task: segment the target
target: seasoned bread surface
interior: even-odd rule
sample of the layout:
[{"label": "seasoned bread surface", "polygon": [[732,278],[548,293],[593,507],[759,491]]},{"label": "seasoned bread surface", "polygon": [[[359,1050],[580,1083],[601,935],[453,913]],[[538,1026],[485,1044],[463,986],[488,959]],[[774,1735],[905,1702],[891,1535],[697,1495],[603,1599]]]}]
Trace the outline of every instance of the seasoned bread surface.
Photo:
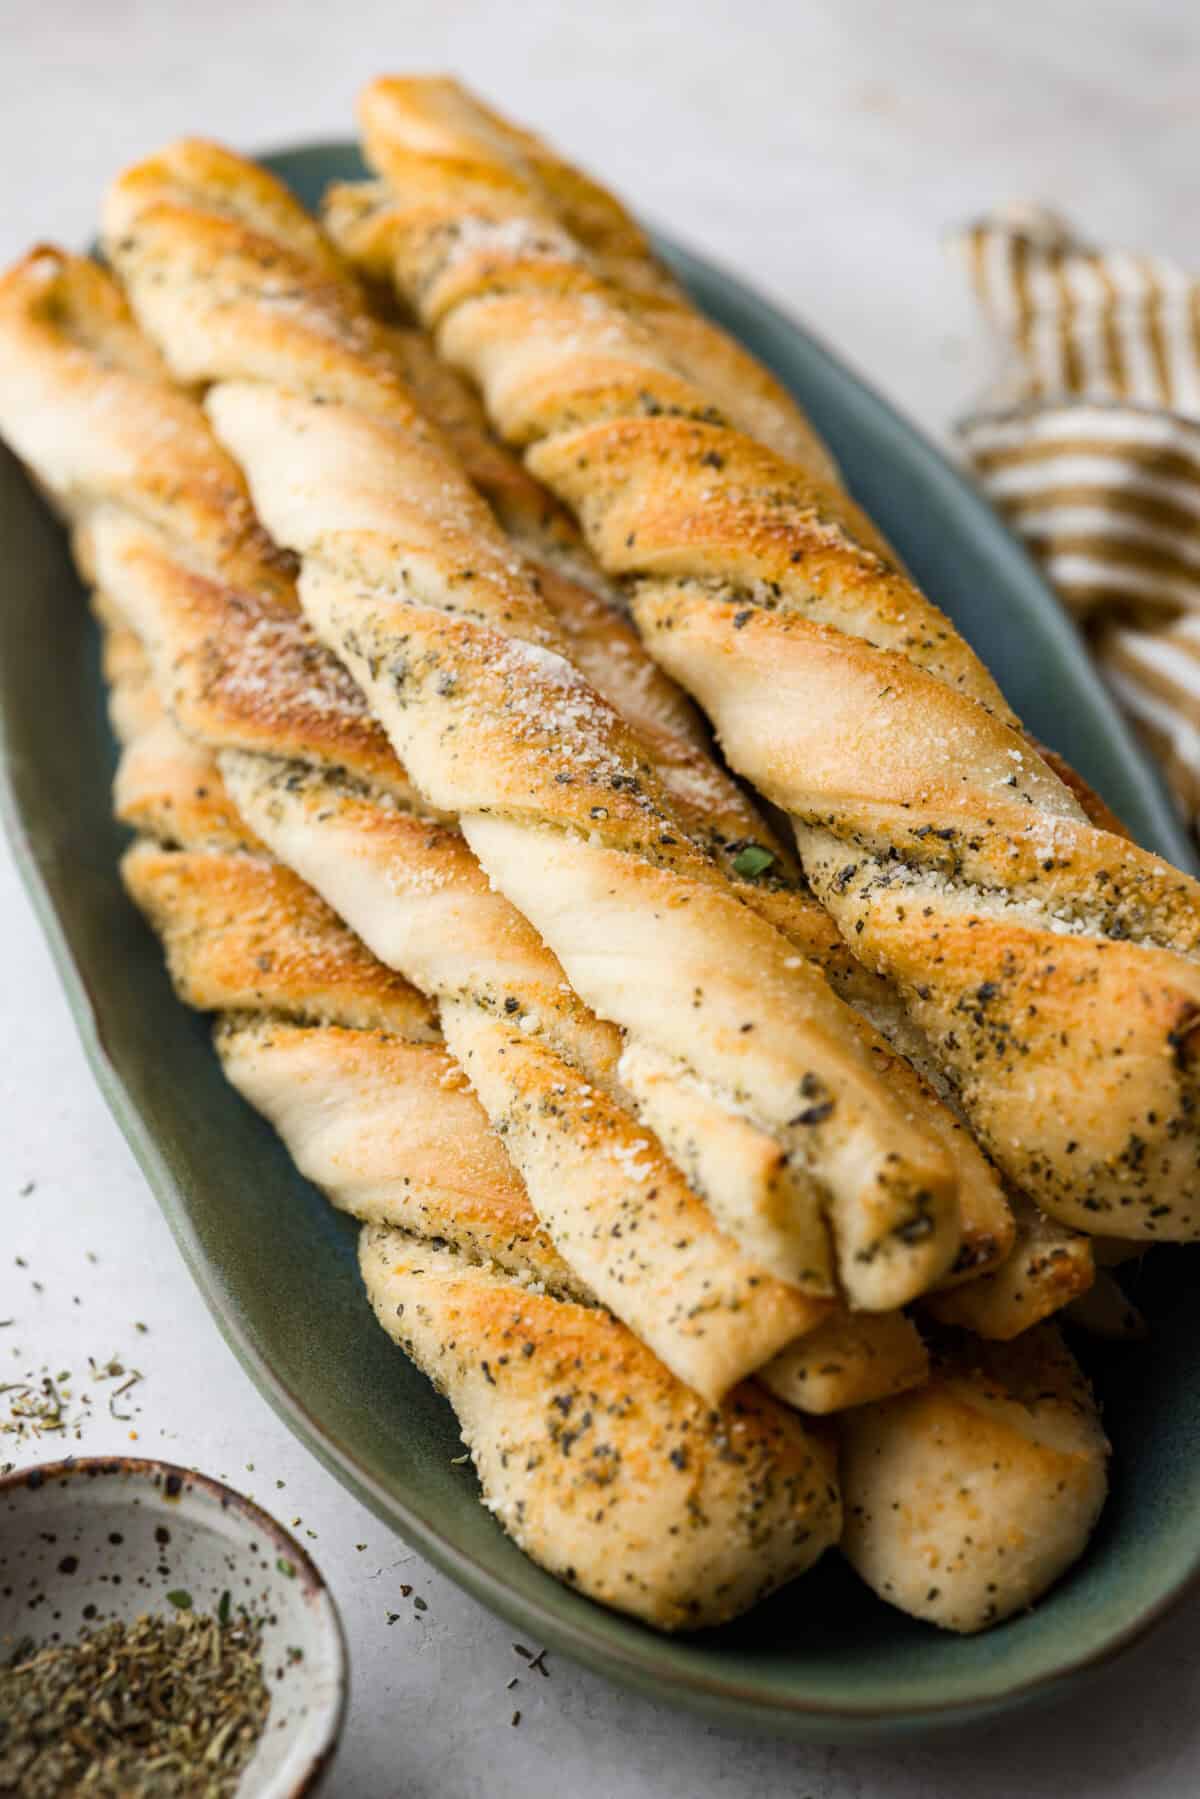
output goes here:
[{"label": "seasoned bread surface", "polygon": [[718,1625],[808,1568],[838,1536],[841,1522],[833,1454],[797,1417],[751,1384],[737,1388],[714,1410],[669,1376],[634,1338],[603,1313],[532,1291],[507,1277],[469,1267],[453,1255],[376,1228],[363,1233],[360,1260],[368,1291],[381,1324],[451,1400],[483,1486],[485,1503],[528,1554],[588,1596],[672,1631]]}]

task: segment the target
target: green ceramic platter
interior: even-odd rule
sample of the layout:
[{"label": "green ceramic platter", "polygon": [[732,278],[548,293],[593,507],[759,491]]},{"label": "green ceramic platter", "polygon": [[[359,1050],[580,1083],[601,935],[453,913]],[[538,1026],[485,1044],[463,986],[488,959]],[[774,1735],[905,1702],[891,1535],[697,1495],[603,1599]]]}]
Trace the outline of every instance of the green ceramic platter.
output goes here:
[{"label": "green ceramic platter", "polygon": [[[13,462],[0,460],[0,695],[6,820],[100,1083],[170,1221],[198,1285],[248,1372],[319,1458],[409,1542],[522,1632],[618,1680],[729,1725],[841,1741],[964,1723],[1072,1686],[1092,1664],[1134,1639],[1182,1592],[1200,1568],[1200,1316],[1185,1296],[1182,1253],[1150,1259],[1137,1296],[1156,1326],[1150,1346],[1090,1354],[1115,1449],[1113,1495],[1086,1560],[1037,1611],[974,1640],[947,1637],[878,1604],[832,1555],[812,1575],[721,1632],[668,1641],[569,1592],[522,1557],[481,1508],[468,1470],[450,1464],[459,1447],[452,1413],[378,1329],[358,1286],[352,1228],[297,1176],[273,1134],[223,1083],[202,1021],[173,1000],[157,945],[124,896],[115,871],[123,837],[108,816],[114,748],[104,714],[95,639],[61,531]],[[1072,631],[1023,553],[951,466],[811,338],[708,263],[664,246],[702,305],[760,354],[792,386],[834,448],[852,485],[922,582],[990,662],[1033,731],[1072,760],[1148,844],[1182,862],[1190,854],[1159,787],[1100,688]],[[351,147],[315,146],[268,159],[311,204],[329,179],[362,172]]]}]

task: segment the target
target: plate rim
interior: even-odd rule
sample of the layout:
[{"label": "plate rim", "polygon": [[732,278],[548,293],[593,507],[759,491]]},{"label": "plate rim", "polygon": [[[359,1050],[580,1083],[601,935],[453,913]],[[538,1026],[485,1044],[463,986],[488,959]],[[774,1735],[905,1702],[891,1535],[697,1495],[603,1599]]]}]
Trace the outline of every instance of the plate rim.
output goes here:
[{"label": "plate rim", "polygon": [[[301,1390],[278,1375],[250,1322],[199,1243],[188,1205],[159,1143],[107,1049],[82,968],[77,962],[18,799],[5,717],[0,717],[0,817],[21,881],[48,947],[90,1070],[179,1247],[185,1265],[223,1339],[272,1409],[322,1465],[386,1524],[492,1612],[539,1634],[551,1648],[661,1703],[718,1716],[722,1725],[825,1741],[883,1741],[977,1724],[1021,1706],[1066,1696],[1088,1673],[1129,1650],[1200,1587],[1200,1537],[1188,1566],[1164,1592],[1095,1645],[1032,1677],[943,1702],[827,1701],[786,1694],[763,1696],[759,1688],[718,1675],[654,1666],[659,1634],[645,1629],[643,1650],[594,1636],[585,1623],[559,1616],[517,1590],[440,1530],[424,1510],[380,1483],[333,1428],[315,1419]],[[1126,757],[1139,767],[1157,807],[1169,807],[1160,779],[1094,672],[1080,640],[1031,560],[985,500],[933,442],[802,324],[715,261],[655,229],[654,240],[678,265],[734,290],[740,302],[785,334],[800,338],[875,414],[943,483],[948,479],[975,512],[993,554],[1021,559],[1023,579],[1034,578],[1044,590],[1046,610],[1062,619],[1064,649],[1083,662],[1095,685],[1094,698],[1111,719]],[[345,154],[354,141],[338,137],[254,151],[255,159],[276,170],[298,159]],[[1183,840],[1181,827],[1169,813],[1167,836]]]}]

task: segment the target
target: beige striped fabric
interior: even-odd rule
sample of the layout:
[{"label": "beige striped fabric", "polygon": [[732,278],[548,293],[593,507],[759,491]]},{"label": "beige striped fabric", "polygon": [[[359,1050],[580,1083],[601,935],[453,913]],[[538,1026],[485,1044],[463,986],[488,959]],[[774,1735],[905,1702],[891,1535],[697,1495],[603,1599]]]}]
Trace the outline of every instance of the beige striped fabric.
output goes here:
[{"label": "beige striped fabric", "polygon": [[1059,217],[1039,209],[1020,209],[989,216],[955,239],[955,248],[1002,352],[1003,366],[996,384],[959,427],[966,452],[985,490],[1040,559],[1058,592],[1082,625],[1117,699],[1162,764],[1194,831],[1200,834],[1200,282],[1166,259],[1093,249],[1075,237]]}]

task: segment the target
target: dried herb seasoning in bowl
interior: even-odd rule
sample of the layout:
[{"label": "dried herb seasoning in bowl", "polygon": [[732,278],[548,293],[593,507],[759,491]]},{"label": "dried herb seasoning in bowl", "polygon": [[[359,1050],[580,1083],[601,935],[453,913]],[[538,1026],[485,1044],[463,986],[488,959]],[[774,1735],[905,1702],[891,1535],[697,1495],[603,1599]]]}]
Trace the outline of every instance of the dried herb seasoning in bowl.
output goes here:
[{"label": "dried herb seasoning in bowl", "polygon": [[214,1480],[165,1463],[123,1458],[70,1459],[10,1474],[0,1481],[0,1793],[17,1792],[35,1799],[80,1791],[154,1799],[288,1799],[315,1791],[336,1746],[345,1706],[347,1655],[332,1598],[303,1547],[256,1505]]},{"label": "dried herb seasoning in bowl", "polygon": [[188,1595],[177,1589],[167,1597],[180,1613],[175,1619],[148,1612],[129,1623],[119,1618],[85,1629],[72,1641],[41,1648],[28,1640],[0,1670],[0,1793],[14,1791],[35,1799],[86,1790],[98,1799],[169,1799],[232,1799],[263,1732],[271,1705],[262,1662],[262,1620],[247,1610],[200,1614],[192,1608]]}]

